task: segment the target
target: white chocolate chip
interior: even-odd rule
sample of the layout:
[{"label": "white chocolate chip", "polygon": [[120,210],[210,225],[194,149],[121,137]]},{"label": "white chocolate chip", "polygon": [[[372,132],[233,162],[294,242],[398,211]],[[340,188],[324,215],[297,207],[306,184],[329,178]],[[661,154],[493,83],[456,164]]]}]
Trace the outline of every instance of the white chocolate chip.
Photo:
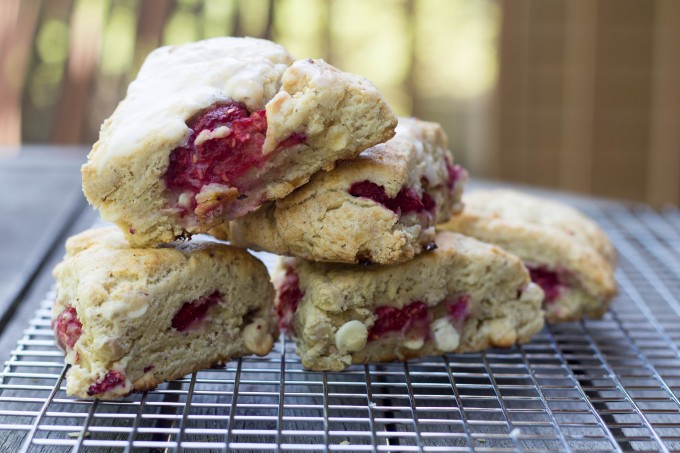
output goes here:
[{"label": "white chocolate chip", "polygon": [[243,341],[246,348],[251,352],[261,356],[268,354],[271,350],[273,345],[273,338],[268,331],[268,325],[262,319],[258,319],[243,328],[242,333]]},{"label": "white chocolate chip", "polygon": [[352,352],[358,351],[364,348],[366,344],[368,335],[367,327],[361,322],[357,320],[351,320],[341,326],[337,331],[335,335],[335,343],[338,350]]},{"label": "white chocolate chip", "polygon": [[444,352],[452,352],[459,346],[460,340],[460,336],[455,327],[451,324],[447,318],[440,318],[431,323],[431,328],[437,349]]},{"label": "white chocolate chip", "polygon": [[135,319],[140,317],[145,314],[148,308],[148,304],[143,304],[136,307],[138,308],[135,309],[131,309],[128,313],[128,317],[131,319]]},{"label": "white chocolate chip", "polygon": [[191,207],[192,194],[189,192],[183,192],[178,198],[178,200],[177,204],[182,207],[187,208]]},{"label": "white chocolate chip", "polygon": [[402,343],[402,346],[408,349],[413,350],[419,350],[424,344],[424,338],[420,337],[422,338],[415,338],[407,340]]}]

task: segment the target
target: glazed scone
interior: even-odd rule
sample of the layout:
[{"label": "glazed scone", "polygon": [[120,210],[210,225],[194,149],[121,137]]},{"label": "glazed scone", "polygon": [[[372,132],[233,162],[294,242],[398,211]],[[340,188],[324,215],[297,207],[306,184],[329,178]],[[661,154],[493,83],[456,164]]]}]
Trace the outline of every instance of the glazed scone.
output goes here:
[{"label": "glazed scone", "polygon": [[178,378],[195,371],[247,354],[265,355],[271,350],[277,330],[274,308],[274,291],[265,266],[245,251],[214,242],[193,241],[189,244],[173,244],[155,249],[132,249],[116,227],[88,230],[67,240],[65,258],[54,270],[57,287],[57,297],[52,313],[52,325],[57,343],[66,353],[66,362],[71,365],[66,378],[68,395],[109,399],[124,396],[134,391],[150,390],[162,382]]},{"label": "glazed scone", "polygon": [[411,261],[391,266],[358,266],[330,263],[318,263],[292,258],[283,259],[274,280],[277,291],[277,307],[280,325],[296,337],[298,353],[305,367],[314,370],[341,370],[353,363],[369,363],[402,360],[430,355],[476,351],[491,347],[507,347],[527,341],[542,328],[544,320],[541,308],[543,291],[530,281],[529,275],[520,259],[496,247],[455,233],[443,232],[436,235],[437,248],[429,253],[420,254]]},{"label": "glazed scone", "polygon": [[316,261],[347,263],[370,263],[393,264],[409,260],[422,251],[432,248],[434,241],[434,225],[445,220],[462,209],[461,198],[467,174],[460,166],[454,164],[447,146],[445,133],[438,124],[410,118],[400,118],[395,137],[385,143],[377,145],[365,151],[355,160],[340,162],[333,171],[318,173],[309,182],[286,197],[266,205],[257,211],[216,228],[211,233],[221,239],[229,239],[233,245]]},{"label": "glazed scone", "polygon": [[480,190],[465,195],[464,200],[466,206],[464,212],[444,224],[437,226],[438,230],[455,231],[499,246],[521,258],[531,273],[532,279],[542,287],[545,293],[544,310],[550,323],[579,320],[585,315],[591,318],[599,318],[605,313],[617,291],[614,273],[616,253],[604,232],[591,220],[570,206],[509,190]]},{"label": "glazed scone", "polygon": [[381,95],[367,79],[337,70],[321,60],[294,60],[284,47],[265,40],[229,37],[211,39],[184,45],[158,48],[148,56],[125,98],[102,126],[99,138],[82,169],[83,189],[88,201],[101,211],[102,217],[117,224],[125,233],[128,241],[134,246],[152,246],[195,234],[256,209],[267,201],[283,197],[307,181],[316,171],[333,169],[336,160],[354,158],[364,149],[392,138],[397,119]]}]

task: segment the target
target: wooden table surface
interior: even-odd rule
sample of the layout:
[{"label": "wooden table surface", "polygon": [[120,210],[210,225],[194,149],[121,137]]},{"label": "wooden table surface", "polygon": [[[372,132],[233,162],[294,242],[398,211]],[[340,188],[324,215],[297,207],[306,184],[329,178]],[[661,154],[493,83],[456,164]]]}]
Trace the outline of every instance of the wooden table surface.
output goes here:
[{"label": "wooden table surface", "polygon": [[63,244],[67,236],[85,229],[97,218],[96,212],[88,206],[81,189],[80,167],[86,160],[87,148],[41,147],[25,147],[15,156],[0,158],[0,235],[4,240],[0,260],[0,361],[4,363],[47,290],[53,284],[51,270],[64,253]]}]

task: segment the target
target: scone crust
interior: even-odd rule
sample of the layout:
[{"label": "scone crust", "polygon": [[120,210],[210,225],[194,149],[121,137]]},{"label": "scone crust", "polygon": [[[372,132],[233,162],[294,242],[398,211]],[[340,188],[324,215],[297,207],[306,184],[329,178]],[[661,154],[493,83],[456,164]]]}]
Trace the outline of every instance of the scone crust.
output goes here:
[{"label": "scone crust", "polygon": [[186,141],[190,133],[187,121],[198,112],[216,103],[231,100],[244,103],[251,111],[261,109],[280,90],[280,80],[284,72],[294,61],[285,48],[268,41],[249,38],[218,38],[180,46],[165,46],[151,52],[142,66],[136,80],[131,83],[126,97],[102,125],[99,137],[82,168],[83,190],[88,201],[101,212],[103,218],[118,224],[132,245],[149,246],[172,241],[185,232],[178,224],[175,213],[168,209],[163,176],[168,168],[170,152]]},{"label": "scone crust", "polygon": [[[117,228],[112,227],[86,231],[67,240],[65,259],[54,270],[57,287],[57,296],[53,312],[53,320],[71,306],[75,309],[82,324],[82,333],[72,348],[67,348],[66,362],[72,364],[67,377],[67,394],[87,398],[87,388],[111,370],[121,371],[126,377],[125,385],[97,397],[118,397],[131,392],[151,389],[161,382],[181,377],[188,373],[250,353],[265,354],[270,351],[277,331],[273,303],[274,292],[264,265],[245,251],[214,242],[176,244],[155,249],[131,248]],[[206,315],[206,323],[199,328],[178,332],[171,325],[172,318],[184,304],[204,297],[217,291],[221,294],[221,302]],[[191,355],[180,357],[177,351],[186,351]],[[143,358],[151,363],[140,363]]]},{"label": "scone crust", "polygon": [[[191,131],[186,123],[198,113],[216,104],[233,101],[245,104],[250,112],[266,108],[268,124],[263,152],[268,153],[293,132],[305,133],[306,141],[274,156],[253,178],[267,180],[260,188],[251,190],[247,199],[238,198],[224,186],[231,207],[223,215],[237,217],[259,206],[263,201],[280,198],[306,182],[312,174],[321,169],[330,170],[338,159],[352,158],[365,149],[392,137],[397,118],[377,90],[366,79],[340,71],[320,60],[295,61],[285,48],[268,41],[249,38],[216,38],[180,46],[163,47],[151,53],[140,70],[139,76],[130,86],[127,96],[102,126],[99,137],[82,168],[83,190],[88,201],[101,211],[102,217],[117,224],[124,232],[128,241],[135,246],[152,246],[206,231],[224,221],[222,217],[200,221],[192,214],[184,218],[172,204],[164,180],[171,152],[179,146],[185,145]],[[281,170],[289,162],[295,162],[294,166]]]},{"label": "scone crust", "polygon": [[604,232],[592,221],[576,210],[563,204],[508,190],[477,190],[464,195],[465,210],[459,215],[452,217],[449,222],[437,226],[437,230],[458,232],[497,245],[518,256],[528,264],[566,270],[576,287],[563,298],[570,299],[568,308],[564,306],[561,314],[548,311],[548,318],[550,322],[578,320],[585,314],[594,318],[600,317],[607,309],[617,291],[614,275],[616,253]]},{"label": "scone crust", "polygon": [[[393,264],[409,260],[434,242],[434,224],[445,220],[462,209],[461,198],[465,180],[464,173],[452,191],[447,185],[448,176],[447,165],[452,165],[452,157],[447,149],[446,135],[440,125],[411,118],[400,118],[396,136],[387,142],[375,146],[365,151],[355,160],[340,162],[332,172],[315,174],[311,181],[285,198],[266,205],[258,211],[214,229],[211,233],[221,239],[230,240],[234,245],[317,261],[349,263],[367,262]],[[393,199],[402,188],[426,190],[436,203],[436,208],[430,221],[423,226],[414,213],[401,216],[373,200],[350,195],[349,190],[354,182],[370,181],[384,188],[387,195]]]},{"label": "scone crust", "polygon": [[[304,295],[294,315],[294,328],[299,354],[305,367],[316,370],[341,370],[352,364],[399,360],[451,352],[457,353],[480,350],[491,346],[509,347],[518,342],[527,342],[543,325],[543,314],[541,310],[542,291],[531,282],[522,262],[516,257],[498,248],[455,233],[443,232],[437,234],[436,240],[438,247],[435,251],[421,255],[408,262],[392,266],[373,266],[361,267],[341,264],[315,263],[299,259],[283,259],[280,270],[274,279],[278,292],[285,277],[285,270],[292,266],[299,279],[299,287]],[[342,325],[351,320],[358,320],[370,329],[374,322],[374,309],[384,306],[402,308],[415,301],[423,302],[431,309],[453,294],[468,294],[470,311],[473,315],[465,324],[459,346],[453,351],[440,351],[432,341],[417,350],[410,350],[395,343],[369,342],[359,351],[350,352],[339,349],[335,341],[335,334]]]}]

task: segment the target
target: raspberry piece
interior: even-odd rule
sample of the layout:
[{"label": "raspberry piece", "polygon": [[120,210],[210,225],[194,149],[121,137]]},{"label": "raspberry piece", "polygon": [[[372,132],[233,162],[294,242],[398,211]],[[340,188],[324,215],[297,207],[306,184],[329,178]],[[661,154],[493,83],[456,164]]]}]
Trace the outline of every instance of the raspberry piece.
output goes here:
[{"label": "raspberry piece", "polygon": [[189,329],[205,317],[207,312],[211,306],[217,304],[222,296],[218,290],[209,295],[184,304],[174,316],[171,323],[172,327],[178,331],[182,332]]},{"label": "raspberry piece", "polygon": [[349,190],[350,195],[355,197],[368,198],[386,207],[390,199],[387,195],[384,187],[380,186],[373,182],[367,180],[353,183]]},{"label": "raspberry piece", "polygon": [[[169,166],[165,176],[167,187],[172,190],[190,191],[197,194],[205,184],[220,183],[224,184],[246,172],[250,168],[263,165],[266,157],[261,152],[265,137],[267,125],[265,110],[254,112],[249,116],[244,105],[233,102],[225,105],[219,105],[204,112],[188,124],[192,131],[185,147],[176,148],[170,155]],[[209,138],[196,145],[196,138],[204,131],[212,132],[223,126],[227,128],[218,138]]]},{"label": "raspberry piece", "polygon": [[467,317],[468,313],[468,305],[470,297],[469,295],[462,295],[457,298],[454,302],[447,302],[447,309],[449,316],[455,320],[463,320]]},{"label": "raspberry piece", "polygon": [[414,212],[418,213],[423,211],[424,209],[423,203],[415,190],[411,188],[402,188],[395,197],[387,202],[387,207],[394,212],[404,214]]},{"label": "raspberry piece", "polygon": [[435,202],[430,195],[424,192],[421,198],[414,188],[402,188],[394,198],[389,198],[384,187],[377,184],[371,181],[365,180],[360,182],[356,182],[351,185],[348,193],[353,196],[370,199],[384,206],[397,214],[420,213],[424,211],[432,212],[435,206]]},{"label": "raspberry piece", "polygon": [[434,200],[430,195],[429,193],[425,192],[423,192],[422,199],[422,204],[425,210],[429,212],[433,212],[436,208],[436,204]]},{"label": "raspberry piece", "polygon": [[72,349],[82,334],[82,325],[78,318],[76,310],[74,307],[70,306],[59,315],[53,323],[53,329],[55,332],[57,343],[62,349]]},{"label": "raspberry piece", "polygon": [[[187,123],[191,131],[186,145],[173,150],[170,155],[168,168],[165,175],[165,181],[169,190],[176,192],[190,192],[195,196],[204,186],[212,183],[227,184],[238,189],[242,189],[249,184],[240,178],[253,168],[262,168],[274,153],[262,154],[267,128],[266,110],[249,113],[244,104],[233,102],[224,104],[219,104],[209,108]],[[306,142],[306,136],[302,133],[295,133],[278,144],[277,150]],[[195,208],[195,200],[191,199],[191,209]]]},{"label": "raspberry piece", "polygon": [[560,297],[560,287],[564,285],[558,272],[549,270],[548,268],[540,266],[526,266],[530,273],[532,281],[537,284],[543,289],[545,296],[544,301],[547,303],[553,303]]},{"label": "raspberry piece", "polygon": [[429,333],[429,326],[430,318],[426,304],[420,301],[416,301],[400,309],[398,308],[386,306],[378,307],[375,311],[376,318],[374,324],[371,328],[368,336],[369,340],[375,340],[391,332],[399,332],[404,333],[408,332],[421,331],[424,333]]},{"label": "raspberry piece", "polygon": [[288,267],[283,280],[280,286],[279,293],[279,299],[276,308],[279,319],[279,327],[283,330],[288,330],[292,331],[292,323],[294,314],[298,307],[299,303],[302,299],[304,295],[299,286],[299,278],[293,267]]},{"label": "raspberry piece", "polygon": [[457,164],[455,165],[451,164],[450,160],[447,157],[446,162],[446,166],[448,175],[448,179],[447,183],[450,190],[453,191],[455,188],[457,181],[460,180],[463,175],[466,171],[463,167]]},{"label": "raspberry piece", "polygon": [[88,396],[92,396],[104,393],[111,389],[119,386],[124,385],[126,379],[124,375],[120,372],[115,370],[109,370],[105,376],[100,380],[90,386],[87,391]]}]

